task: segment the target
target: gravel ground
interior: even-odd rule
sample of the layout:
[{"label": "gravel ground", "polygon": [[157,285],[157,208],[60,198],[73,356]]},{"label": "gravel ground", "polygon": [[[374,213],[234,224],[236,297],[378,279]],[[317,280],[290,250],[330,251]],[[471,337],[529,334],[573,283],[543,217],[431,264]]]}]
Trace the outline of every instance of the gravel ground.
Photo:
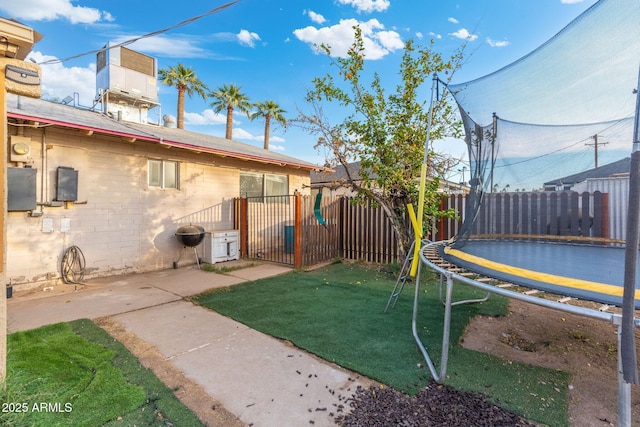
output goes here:
[{"label": "gravel ground", "polygon": [[349,408],[347,414],[339,414],[335,419],[336,424],[343,427],[390,426],[404,427],[459,426],[496,426],[523,427],[536,425],[487,401],[482,394],[456,390],[446,385],[440,385],[432,381],[413,398],[390,388],[372,387],[368,389],[359,387],[351,398],[346,399],[345,403]]}]

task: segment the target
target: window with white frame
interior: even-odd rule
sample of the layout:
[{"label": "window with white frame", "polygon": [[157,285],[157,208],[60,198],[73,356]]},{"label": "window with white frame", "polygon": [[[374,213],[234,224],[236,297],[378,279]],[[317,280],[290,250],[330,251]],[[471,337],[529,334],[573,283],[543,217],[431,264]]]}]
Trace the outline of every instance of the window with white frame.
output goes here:
[{"label": "window with white frame", "polygon": [[[251,172],[240,172],[240,197],[257,197],[280,196],[288,195],[288,175],[266,174]],[[264,199],[269,201],[270,199]]]},{"label": "window with white frame", "polygon": [[170,188],[179,189],[179,163],[175,161],[152,159],[148,159],[148,183],[149,187]]}]

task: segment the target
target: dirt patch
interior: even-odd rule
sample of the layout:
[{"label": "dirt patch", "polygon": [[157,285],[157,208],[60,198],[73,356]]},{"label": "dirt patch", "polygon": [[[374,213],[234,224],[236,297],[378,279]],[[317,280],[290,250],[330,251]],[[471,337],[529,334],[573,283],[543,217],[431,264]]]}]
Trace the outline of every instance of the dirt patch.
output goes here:
[{"label": "dirt patch", "polygon": [[[497,318],[478,316],[469,325],[460,343],[466,348],[489,353],[506,360],[516,361],[570,372],[569,401],[569,418],[572,426],[603,426],[616,425],[618,405],[617,326],[602,321],[569,314],[512,299],[508,316]],[[631,418],[635,424],[640,420],[640,386],[632,385]],[[640,356],[640,331],[636,330],[637,351]]]},{"label": "dirt patch", "polygon": [[95,323],[124,345],[139,361],[144,367],[151,369],[154,373],[166,386],[170,388],[181,402],[192,410],[205,426],[212,427],[245,427],[244,423],[226,409],[218,402],[209,396],[202,387],[189,379],[181,371],[166,360],[155,347],[138,338],[135,334],[128,332],[125,327],[109,317],[94,319]]}]

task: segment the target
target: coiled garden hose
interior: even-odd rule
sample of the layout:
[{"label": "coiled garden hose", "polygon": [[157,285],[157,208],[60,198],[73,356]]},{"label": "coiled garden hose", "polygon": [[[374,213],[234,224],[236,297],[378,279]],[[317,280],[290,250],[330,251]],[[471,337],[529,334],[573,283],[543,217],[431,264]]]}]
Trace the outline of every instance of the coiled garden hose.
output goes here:
[{"label": "coiled garden hose", "polygon": [[85,268],[85,258],[79,247],[75,246],[67,248],[63,256],[61,264],[61,273],[63,282],[67,284],[80,284],[84,278]]}]

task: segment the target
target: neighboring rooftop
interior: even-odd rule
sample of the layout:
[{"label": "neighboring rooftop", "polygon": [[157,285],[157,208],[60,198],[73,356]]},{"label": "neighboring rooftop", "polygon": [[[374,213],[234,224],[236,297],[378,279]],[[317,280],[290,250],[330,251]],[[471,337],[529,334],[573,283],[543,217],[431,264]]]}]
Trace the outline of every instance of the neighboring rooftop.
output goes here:
[{"label": "neighboring rooftop", "polygon": [[357,181],[360,180],[360,174],[361,166],[360,162],[353,162],[348,164],[347,163],[347,168],[341,164],[334,167],[334,171],[321,170],[311,172],[311,187],[318,187],[329,186],[347,182],[348,181],[349,173],[353,179]]},{"label": "neighboring rooftop", "polygon": [[[312,171],[310,180],[312,188],[322,188],[320,187],[334,188],[346,185],[349,181],[347,171],[356,182],[360,180],[361,163],[357,162],[347,163],[346,169],[342,164],[335,166],[334,171],[320,170]],[[461,193],[468,193],[469,187],[463,183],[456,183],[441,178],[439,191],[452,194]],[[370,177],[375,179],[375,176]]]},{"label": "neighboring rooftop", "polygon": [[613,177],[612,176],[628,175],[630,171],[630,158],[628,157],[617,161],[582,172],[553,180],[544,183],[544,189],[553,191],[559,188],[564,189],[569,189],[575,184],[586,181],[588,179]]}]

